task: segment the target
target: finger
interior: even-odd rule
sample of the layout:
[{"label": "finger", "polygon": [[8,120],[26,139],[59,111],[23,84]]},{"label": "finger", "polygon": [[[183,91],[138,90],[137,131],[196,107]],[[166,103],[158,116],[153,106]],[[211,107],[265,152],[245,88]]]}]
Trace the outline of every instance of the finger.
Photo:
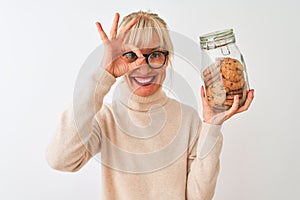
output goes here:
[{"label": "finger", "polygon": [[110,31],[110,34],[111,38],[115,38],[117,34],[118,25],[119,21],[120,15],[119,13],[116,13],[114,19],[112,27]]},{"label": "finger", "polygon": [[237,95],[234,96],[234,101],[231,108],[225,112],[225,120],[226,120],[228,119],[236,113],[239,107],[239,96]]},{"label": "finger", "polygon": [[202,85],[201,87],[201,98],[204,99],[205,97],[204,87]]},{"label": "finger", "polygon": [[203,106],[207,106],[208,104],[208,103],[204,89],[204,86],[201,86],[201,94],[202,104]]},{"label": "finger", "polygon": [[203,107],[210,107],[209,103],[208,102],[207,96],[205,92],[204,86],[201,86],[201,95],[202,103]]},{"label": "finger", "polygon": [[132,71],[138,69],[138,68],[147,67],[148,69],[148,65],[146,65],[146,63],[144,61],[145,58],[141,58],[139,57],[138,59],[133,62],[128,64],[128,71]]},{"label": "finger", "polygon": [[137,22],[137,18],[133,18],[120,32],[120,34],[124,34],[128,32]]},{"label": "finger", "polygon": [[145,59],[145,58],[142,53],[142,52],[139,48],[135,47],[134,48],[133,46],[132,51],[137,55],[138,59]]},{"label": "finger", "polygon": [[106,41],[108,38],[102,27],[102,25],[98,22],[94,23],[96,24],[98,32],[99,32],[100,36],[103,41]]},{"label": "finger", "polygon": [[129,72],[136,69],[140,67],[139,63],[142,63],[144,61],[145,57],[143,55],[141,50],[136,46],[132,44],[123,44],[123,46],[122,50],[124,53],[127,52],[134,52],[136,54],[137,58],[135,61],[128,64],[128,72]]},{"label": "finger", "polygon": [[138,58],[144,58],[144,57],[141,50],[136,46],[132,44],[124,44],[123,47],[124,51],[127,52],[131,51],[135,53],[136,54]]},{"label": "finger", "polygon": [[248,110],[248,109],[250,106],[254,98],[254,90],[252,89],[253,90],[249,90],[249,92],[248,92],[246,101],[244,105],[238,109],[237,113],[243,112],[247,110]]}]

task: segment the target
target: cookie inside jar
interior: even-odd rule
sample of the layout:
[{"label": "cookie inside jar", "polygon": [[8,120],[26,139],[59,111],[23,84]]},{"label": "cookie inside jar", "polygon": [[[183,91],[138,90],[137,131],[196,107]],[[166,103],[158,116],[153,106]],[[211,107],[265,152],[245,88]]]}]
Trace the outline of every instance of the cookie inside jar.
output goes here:
[{"label": "cookie inside jar", "polygon": [[228,110],[232,105],[234,100],[234,96],[237,95],[239,96],[239,107],[243,106],[247,98],[248,87],[245,78],[244,71],[244,67],[237,59],[226,57],[219,57],[221,58],[216,58],[215,62],[204,70],[203,73],[204,81],[206,90],[206,94],[209,105],[215,109],[220,110]]}]

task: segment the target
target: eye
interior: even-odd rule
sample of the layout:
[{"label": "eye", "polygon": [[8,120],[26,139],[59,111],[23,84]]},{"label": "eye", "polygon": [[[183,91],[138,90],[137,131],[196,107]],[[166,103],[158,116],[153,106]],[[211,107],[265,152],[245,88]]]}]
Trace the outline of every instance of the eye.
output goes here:
[{"label": "eye", "polygon": [[150,55],[150,59],[157,59],[161,57],[162,57],[162,53],[160,52],[152,52]]},{"label": "eye", "polygon": [[131,51],[132,52],[127,52],[123,54],[123,56],[128,62],[132,62],[136,60],[138,58],[136,54],[135,53]]}]

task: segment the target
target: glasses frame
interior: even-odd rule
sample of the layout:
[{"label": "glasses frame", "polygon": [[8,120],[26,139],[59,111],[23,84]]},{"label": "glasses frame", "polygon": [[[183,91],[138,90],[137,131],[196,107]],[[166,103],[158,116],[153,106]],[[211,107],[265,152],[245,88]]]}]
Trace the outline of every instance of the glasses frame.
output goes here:
[{"label": "glasses frame", "polygon": [[[155,50],[157,51],[153,51],[147,54],[142,54],[145,58],[147,64],[150,68],[154,69],[158,69],[162,68],[165,64],[167,59],[168,54],[169,56],[169,51],[163,51]],[[162,65],[158,67],[154,67],[149,64],[149,56],[153,53],[158,53],[156,52],[161,53],[165,56],[164,61]],[[130,51],[128,52],[123,53],[123,57],[124,56],[128,53],[134,53],[136,55],[136,59],[135,60],[139,57],[132,51]]]}]

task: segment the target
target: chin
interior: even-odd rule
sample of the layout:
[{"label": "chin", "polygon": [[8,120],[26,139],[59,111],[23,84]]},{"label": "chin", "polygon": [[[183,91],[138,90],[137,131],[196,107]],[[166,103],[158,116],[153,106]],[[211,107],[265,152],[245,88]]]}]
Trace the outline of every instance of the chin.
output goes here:
[{"label": "chin", "polygon": [[153,83],[153,84],[146,86],[139,86],[136,90],[135,88],[134,94],[136,94],[136,95],[144,97],[149,96],[155,93],[161,86],[157,84]]}]

